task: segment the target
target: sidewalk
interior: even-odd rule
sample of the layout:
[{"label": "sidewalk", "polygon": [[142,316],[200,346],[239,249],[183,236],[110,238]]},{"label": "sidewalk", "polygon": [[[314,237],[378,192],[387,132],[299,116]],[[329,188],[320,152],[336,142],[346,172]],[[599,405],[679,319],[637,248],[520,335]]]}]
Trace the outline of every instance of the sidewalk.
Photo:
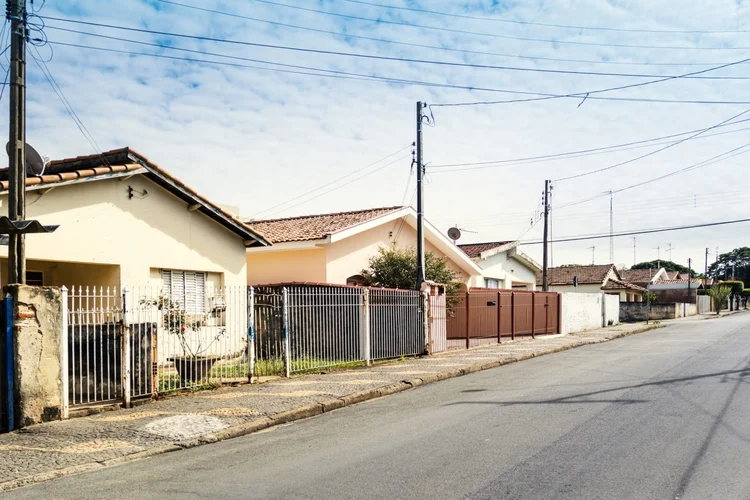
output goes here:
[{"label": "sidewalk", "polygon": [[339,371],[253,385],[230,387],[173,397],[149,403],[133,409],[108,412],[93,416],[43,424],[0,436],[0,492],[32,483],[247,434],[275,425],[316,415],[373,398],[395,393],[421,385],[583,345],[598,343],[656,328],[639,322],[563,336],[557,335],[525,339],[466,350],[456,350],[434,356],[379,364],[369,368]]}]

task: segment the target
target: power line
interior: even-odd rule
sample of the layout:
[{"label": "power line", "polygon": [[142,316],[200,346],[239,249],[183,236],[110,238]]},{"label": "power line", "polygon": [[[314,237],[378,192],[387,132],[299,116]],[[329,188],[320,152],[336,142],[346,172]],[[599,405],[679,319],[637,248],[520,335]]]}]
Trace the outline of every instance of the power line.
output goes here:
[{"label": "power line", "polygon": [[[750,61],[750,58],[727,63],[681,75],[661,75],[567,70],[544,68],[529,68],[501,65],[493,65],[413,58],[409,58],[350,52],[328,50],[253,42],[233,40],[229,39],[160,31],[75,20],[50,17],[45,17],[51,20],[121,30],[214,42],[273,49],[278,50],[356,58],[406,63],[477,69],[489,69],[494,70],[589,76],[648,78],[658,78],[654,82],[645,82],[616,88],[615,90],[645,85],[678,78],[685,78],[696,77],[701,74],[741,64]],[[701,77],[724,80],[729,79],[746,80],[750,77]],[[587,93],[600,93],[604,91],[590,91]],[[97,36],[90,33],[81,33],[86,35]],[[47,26],[53,29],[57,27]]]},{"label": "power line", "polygon": [[[683,230],[734,224],[748,222],[750,222],[750,217],[744,219],[740,219],[708,223],[661,228],[629,231],[612,234],[613,237],[618,237],[657,233]],[[555,243],[578,241],[596,239],[609,238],[611,234],[607,233],[608,234],[587,235],[567,237],[554,240]],[[529,241],[525,242],[521,242],[520,245],[528,245],[543,244],[543,241]]]},{"label": "power line", "polygon": [[269,0],[255,0],[256,2],[313,13],[381,24],[394,25],[452,33],[501,39],[544,43],[602,47],[635,48],[669,50],[746,50],[750,47],[708,47],[686,46],[658,46],[638,44],[619,44],[562,40],[522,37],[492,33],[471,31],[452,28],[442,27],[380,19],[370,18],[290,5]]},{"label": "power line", "polygon": [[534,56],[462,49],[433,45],[421,44],[333,31],[293,24],[285,23],[217,10],[190,5],[169,0],[156,0],[163,3],[209,13],[266,24],[349,38],[358,39],[390,44],[459,53],[494,56],[527,60],[540,61],[613,65],[648,66],[712,66],[718,63],[686,63],[664,62],[622,61],[605,61],[593,59],[575,59]]},{"label": "power line", "polygon": [[[678,137],[700,131],[700,129],[649,139],[614,145],[575,151],[528,157],[499,160],[476,162],[430,165],[430,169],[447,169],[437,173],[447,172],[464,171],[489,168],[495,168],[512,165],[521,165],[589,156],[612,153],[664,144],[668,144],[673,142],[655,142],[660,140]],[[750,130],[750,128],[743,128],[739,129],[703,135],[695,139],[703,139]],[[731,123],[722,125],[716,128],[739,124],[750,120],[748,118]],[[457,167],[476,167],[474,168],[455,168]]]},{"label": "power line", "polygon": [[387,5],[360,0],[340,0],[345,2],[373,6],[390,9],[438,15],[454,18],[477,20],[493,22],[556,28],[583,30],[610,31],[615,32],[642,33],[704,34],[739,33],[746,33],[750,30],[666,30],[644,29],[632,29],[622,28],[569,25],[526,21],[501,18],[491,18],[478,16],[457,14],[425,9]]},{"label": "power line", "polygon": [[[375,75],[353,76],[362,74],[317,68],[313,68],[309,71],[318,71],[332,73],[327,74],[272,68],[219,61],[206,60],[173,56],[143,52],[138,52],[71,43],[50,41],[51,45],[85,49],[130,55],[143,56],[203,64],[208,64],[241,68],[246,68],[291,74],[348,80],[381,82],[385,83],[472,91],[524,95],[581,98],[570,95],[542,94],[534,92],[521,91],[473,86],[394,78]],[[606,101],[681,104],[719,105],[750,105],[750,101],[687,100],[647,98],[636,98],[593,96],[589,98]],[[291,65],[269,61],[263,63],[285,67],[298,67],[303,68],[303,66]],[[235,56],[220,55],[220,57],[239,58]],[[190,49],[174,49],[191,52],[195,52]],[[174,48],[167,46],[158,46],[167,49]],[[148,42],[133,42],[148,45]],[[49,25],[48,28],[56,29]],[[92,35],[103,37],[103,35]],[[116,39],[116,37],[105,37]]]},{"label": "power line", "polygon": [[750,108],[744,111],[711,127],[705,128],[689,136],[667,145],[658,149],[630,159],[605,167],[586,172],[557,179],[556,182],[570,180],[607,171],[632,163],[659,153],[676,146],[701,135],[706,132],[726,124],[750,111]]},{"label": "power line", "polygon": [[255,213],[250,216],[252,218],[287,204],[298,200],[308,195],[316,192],[363,171],[380,163],[402,152],[410,147],[410,144],[400,149],[365,166],[329,182],[316,188],[277,204],[266,209]]}]

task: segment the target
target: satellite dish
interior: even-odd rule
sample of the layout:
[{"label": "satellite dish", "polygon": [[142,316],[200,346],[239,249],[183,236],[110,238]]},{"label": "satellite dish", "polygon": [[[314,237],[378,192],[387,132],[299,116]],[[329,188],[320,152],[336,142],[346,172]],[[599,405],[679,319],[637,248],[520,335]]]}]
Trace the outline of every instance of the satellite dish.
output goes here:
[{"label": "satellite dish", "polygon": [[456,227],[451,227],[448,231],[447,233],[450,239],[452,239],[454,243],[459,239],[461,238],[461,231]]},{"label": "satellite dish", "polygon": [[[32,147],[27,142],[25,145],[25,164],[27,176],[42,176],[49,161],[45,159]],[[6,145],[6,151],[10,156],[10,144],[9,141]]]}]

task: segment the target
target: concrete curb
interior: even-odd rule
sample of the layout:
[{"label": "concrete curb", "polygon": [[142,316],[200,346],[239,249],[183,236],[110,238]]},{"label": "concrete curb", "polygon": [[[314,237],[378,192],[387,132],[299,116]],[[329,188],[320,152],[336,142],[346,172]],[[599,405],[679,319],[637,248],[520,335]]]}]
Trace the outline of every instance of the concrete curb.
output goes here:
[{"label": "concrete curb", "polygon": [[376,388],[359,391],[345,396],[303,406],[239,425],[230,427],[221,431],[192,440],[183,441],[176,444],[159,447],[99,462],[94,462],[42,473],[15,480],[0,483],[0,493],[50,480],[103,468],[122,464],[163,454],[248,435],[272,427],[301,420],[333,411],[345,407],[412,389],[424,385],[495,368],[533,358],[564,351],[587,345],[593,345],[665,327],[665,325],[648,325],[637,329],[590,342],[582,341],[552,348],[540,352],[524,354],[508,358],[500,359],[479,365],[470,365],[466,367],[424,376],[399,382]]}]

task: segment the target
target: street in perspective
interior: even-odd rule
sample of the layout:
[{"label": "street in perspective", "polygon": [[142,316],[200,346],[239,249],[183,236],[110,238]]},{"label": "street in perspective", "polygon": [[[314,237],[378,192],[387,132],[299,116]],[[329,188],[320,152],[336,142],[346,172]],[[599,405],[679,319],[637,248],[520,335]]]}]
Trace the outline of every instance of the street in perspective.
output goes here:
[{"label": "street in perspective", "polygon": [[750,152],[747,86],[750,6],[728,0],[680,5],[640,0],[628,3],[452,2],[448,0],[249,0],[241,3],[210,0],[53,1],[8,0],[0,36],[0,129],[8,128],[7,163],[0,170],[0,500],[132,498],[342,499],[750,499],[750,264],[748,179],[742,156]]}]

